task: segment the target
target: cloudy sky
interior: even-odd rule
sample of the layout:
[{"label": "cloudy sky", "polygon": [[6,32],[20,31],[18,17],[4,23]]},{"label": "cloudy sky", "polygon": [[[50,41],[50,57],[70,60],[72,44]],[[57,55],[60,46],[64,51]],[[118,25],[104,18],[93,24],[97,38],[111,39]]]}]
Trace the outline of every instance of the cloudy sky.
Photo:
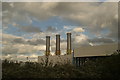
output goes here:
[{"label": "cloudy sky", "polygon": [[0,33],[2,36],[2,44],[0,47],[2,47],[2,54],[3,58],[11,59],[26,60],[26,57],[28,57],[32,60],[37,60],[37,56],[43,55],[45,52],[45,48],[46,48],[45,44],[46,36],[51,36],[51,54],[54,54],[55,50],[55,35],[60,33],[61,37],[61,50],[62,54],[66,54],[66,33],[71,31],[72,35],[72,49],[76,48],[80,46],[91,46],[104,44],[115,43],[117,42],[118,26],[118,3],[116,2],[43,2],[3,2],[2,5],[2,31],[0,31]]}]

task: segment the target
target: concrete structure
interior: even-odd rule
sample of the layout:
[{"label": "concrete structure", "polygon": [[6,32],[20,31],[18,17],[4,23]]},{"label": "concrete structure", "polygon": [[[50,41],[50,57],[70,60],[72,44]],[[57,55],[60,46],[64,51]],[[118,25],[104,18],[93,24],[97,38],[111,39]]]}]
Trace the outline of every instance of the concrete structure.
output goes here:
[{"label": "concrete structure", "polygon": [[74,57],[84,57],[97,56],[108,56],[112,54],[114,54],[112,53],[118,49],[118,44],[106,44],[104,45],[90,46],[79,47],[79,48],[74,49]]},{"label": "concrete structure", "polygon": [[[68,55],[60,55],[46,56],[38,56],[38,61],[39,63],[43,63],[45,65],[47,61],[48,65],[49,65],[53,64],[51,65],[59,64],[66,64],[67,63],[72,64],[72,60],[73,58],[72,54]],[[48,57],[48,62],[47,60]]]},{"label": "concrete structure", "polygon": [[118,44],[107,44],[103,45],[91,46],[87,46],[81,47],[74,49],[73,53],[72,53],[71,38],[71,33],[67,33],[67,54],[65,55],[61,55],[60,46],[60,37],[59,33],[57,36],[56,34],[56,49],[55,54],[54,56],[50,55],[50,36],[46,36],[46,51],[44,56],[38,56],[38,62],[41,63],[49,65],[52,64],[52,65],[57,64],[61,64],[70,63],[70,64],[72,63],[77,65],[78,66],[82,65],[82,63],[83,65],[85,61],[89,59],[94,59],[103,57],[107,57],[114,53],[117,49],[118,51]]},{"label": "concrete structure", "polygon": [[50,36],[46,36],[46,48],[45,55],[48,56],[50,55]]},{"label": "concrete structure", "polygon": [[71,42],[71,33],[67,33],[67,54],[71,54],[72,53]]},{"label": "concrete structure", "polygon": [[[55,64],[61,64],[59,63],[64,64],[68,62],[71,64],[73,63],[74,64],[77,66],[79,66],[83,64],[84,64],[84,62],[90,59],[93,60],[97,58],[101,58],[108,57],[112,54],[117,50],[118,50],[118,44],[105,44],[107,45],[102,45],[92,46],[88,46],[80,47],[73,50],[75,51],[71,54],[67,55],[60,55],[48,56],[48,64],[52,64],[50,63]],[[45,63],[46,57],[47,56],[38,56],[38,62],[41,63]]]},{"label": "concrete structure", "polygon": [[60,35],[58,35],[60,34],[56,35],[56,49],[55,53],[56,55],[60,55],[61,54],[60,47]]},{"label": "concrete structure", "polygon": [[74,56],[73,60],[74,62],[73,63],[77,66],[83,65],[87,60],[95,60],[97,58],[103,58],[111,56],[111,54],[112,54],[118,50],[118,44],[105,44],[107,45],[102,45],[92,46],[88,46],[80,47],[76,49],[74,49]]}]

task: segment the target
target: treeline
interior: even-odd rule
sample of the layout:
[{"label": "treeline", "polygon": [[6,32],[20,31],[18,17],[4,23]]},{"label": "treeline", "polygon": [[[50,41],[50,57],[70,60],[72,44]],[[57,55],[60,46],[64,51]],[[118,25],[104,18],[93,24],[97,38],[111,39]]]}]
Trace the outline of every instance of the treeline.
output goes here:
[{"label": "treeline", "polygon": [[42,64],[31,62],[27,62],[24,64],[19,63],[15,63],[11,61],[5,60],[2,62],[2,79],[11,78],[75,78],[90,79],[94,79],[92,78],[99,79],[120,79],[120,53],[118,52],[116,53],[115,53],[109,57],[105,58],[97,59],[93,61],[90,60],[85,63],[85,64],[80,67],[77,67],[68,63],[67,63],[63,65],[55,64],[57,65],[52,66],[52,65],[47,66],[43,66]]}]

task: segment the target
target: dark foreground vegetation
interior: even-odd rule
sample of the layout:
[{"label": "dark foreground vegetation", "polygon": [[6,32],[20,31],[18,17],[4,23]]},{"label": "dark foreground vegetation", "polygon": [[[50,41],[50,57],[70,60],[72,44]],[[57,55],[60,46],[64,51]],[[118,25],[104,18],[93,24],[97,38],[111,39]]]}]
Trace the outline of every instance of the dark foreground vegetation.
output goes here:
[{"label": "dark foreground vegetation", "polygon": [[96,61],[92,61],[90,60],[85,63],[85,64],[80,67],[77,67],[69,64],[69,63],[62,65],[48,66],[44,66],[41,64],[30,62],[26,62],[25,65],[21,65],[20,63],[9,62],[8,60],[4,60],[2,64],[3,68],[2,71],[3,75],[3,79],[8,78],[80,78],[87,79],[85,78],[93,79],[91,78],[100,79],[106,78],[111,79],[115,79],[120,80],[120,52],[119,54],[118,52],[114,54],[110,57],[98,59],[94,60]]}]

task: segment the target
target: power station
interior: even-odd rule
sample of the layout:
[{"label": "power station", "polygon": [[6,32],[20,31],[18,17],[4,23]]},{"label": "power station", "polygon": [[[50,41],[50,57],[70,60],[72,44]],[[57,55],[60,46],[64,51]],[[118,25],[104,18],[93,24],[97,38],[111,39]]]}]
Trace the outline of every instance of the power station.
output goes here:
[{"label": "power station", "polygon": [[[107,45],[109,44],[94,46],[88,46],[75,48],[74,51],[72,48],[71,42],[72,44],[71,37],[71,33],[67,33],[66,36],[67,34],[67,41],[66,39],[67,43],[66,53],[65,55],[61,55],[60,42],[60,34],[57,34],[56,37],[56,44],[55,55],[52,56],[50,53],[50,36],[46,36],[46,48],[45,55],[43,56],[38,56],[38,63],[43,63],[47,61],[48,65],[49,63],[53,63],[54,64],[52,65],[61,63],[63,64],[67,63],[74,64],[78,66],[79,66],[85,62],[86,60],[91,59],[101,58],[110,56],[111,54],[117,50],[118,50],[118,44],[111,44]],[[73,50],[73,52],[71,51]]]},{"label": "power station", "polygon": [[[66,54],[68,55],[72,53],[71,42],[71,33],[67,33],[67,45],[66,43],[67,47]],[[61,55],[60,44],[60,34],[57,34],[56,37],[56,46],[55,55]],[[45,55],[48,56],[50,55],[50,36],[46,36],[46,48]]]},{"label": "power station", "polygon": [[63,63],[69,63],[67,62],[72,63],[72,56],[73,58],[72,54],[71,41],[71,33],[67,33],[67,41],[66,39],[67,43],[66,46],[67,44],[66,53],[65,55],[61,55],[60,42],[60,34],[56,34],[56,45],[55,54],[52,56],[50,53],[50,36],[46,36],[46,48],[45,55],[43,56],[38,56],[38,62],[40,63],[44,62],[42,63],[47,62],[44,60],[47,60],[48,63],[53,63],[54,64],[61,63],[65,64]]}]

